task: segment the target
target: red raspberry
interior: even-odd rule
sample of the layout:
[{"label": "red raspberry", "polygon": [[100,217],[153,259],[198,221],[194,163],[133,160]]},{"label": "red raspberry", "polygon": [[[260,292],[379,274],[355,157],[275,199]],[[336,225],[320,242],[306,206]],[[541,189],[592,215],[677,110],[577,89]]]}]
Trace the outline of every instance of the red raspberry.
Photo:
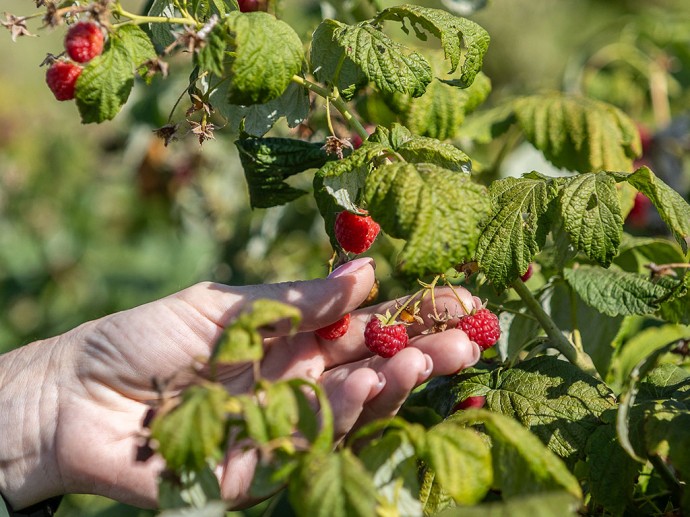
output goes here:
[{"label": "red raspberry", "polygon": [[373,352],[382,357],[388,358],[394,355],[407,346],[408,341],[408,337],[405,325],[401,324],[396,324],[384,325],[378,317],[375,316],[370,319],[365,328],[364,337],[366,346]]},{"label": "red raspberry", "polygon": [[471,396],[459,402],[453,407],[452,412],[455,412],[459,410],[471,409],[474,408],[479,409],[484,407],[486,400],[485,396]]},{"label": "red raspberry", "polygon": [[99,25],[92,22],[79,22],[70,27],[66,35],[64,44],[68,54],[71,59],[79,63],[84,63],[89,61],[102,53],[104,44],[104,36]]},{"label": "red raspberry", "polygon": [[498,340],[500,336],[500,329],[498,317],[486,308],[482,308],[475,312],[460,318],[457,328],[462,329],[468,336],[473,341],[483,350],[492,347]]},{"label": "red raspberry", "polygon": [[325,340],[334,340],[344,335],[348,331],[351,316],[350,314],[346,314],[339,320],[329,325],[316,330],[315,334]]},{"label": "red raspberry", "polygon": [[253,12],[263,10],[261,4],[260,0],[238,0],[238,3],[240,12]]},{"label": "red raspberry", "polygon": [[531,277],[533,273],[533,268],[532,263],[530,263],[527,270],[522,274],[520,278],[524,282],[528,281]]},{"label": "red raspberry", "polygon": [[73,99],[75,94],[75,84],[82,71],[81,67],[73,63],[64,61],[55,61],[46,72],[46,82],[58,101],[64,101]]},{"label": "red raspberry", "polygon": [[336,218],[334,230],[336,238],[343,250],[357,254],[362,253],[368,250],[376,238],[381,228],[371,217],[358,215],[347,211],[343,211],[338,214]]}]

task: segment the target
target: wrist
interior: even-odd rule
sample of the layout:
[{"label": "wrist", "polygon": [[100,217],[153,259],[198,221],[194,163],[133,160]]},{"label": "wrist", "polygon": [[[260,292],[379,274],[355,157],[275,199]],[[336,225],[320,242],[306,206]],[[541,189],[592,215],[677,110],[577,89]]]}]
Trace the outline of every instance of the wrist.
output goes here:
[{"label": "wrist", "polygon": [[54,450],[55,434],[58,416],[58,406],[61,371],[65,366],[65,348],[59,337],[33,343],[0,356],[0,465],[0,492],[14,509],[21,509],[64,492],[61,477]]}]

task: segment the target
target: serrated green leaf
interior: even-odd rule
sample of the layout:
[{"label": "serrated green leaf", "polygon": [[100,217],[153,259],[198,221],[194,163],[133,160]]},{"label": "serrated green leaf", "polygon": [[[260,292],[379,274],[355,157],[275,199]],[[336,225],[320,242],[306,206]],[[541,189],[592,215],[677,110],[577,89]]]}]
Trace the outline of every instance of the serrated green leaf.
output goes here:
[{"label": "serrated green leaf", "polygon": [[75,92],[76,103],[83,123],[98,123],[113,119],[127,100],[133,86],[134,78],[132,60],[124,40],[115,36],[111,36],[106,44],[103,53],[89,62],[77,80]]},{"label": "serrated green leaf", "polygon": [[565,268],[564,273],[564,278],[585,303],[605,314],[611,316],[640,314],[638,315],[651,314],[658,310],[662,302],[673,294],[675,281],[660,278],[657,282],[652,281],[648,276],[611,269],[607,270],[593,266],[581,265],[574,269]]},{"label": "serrated green leaf", "polygon": [[263,356],[263,339],[259,330],[270,328],[282,320],[289,319],[294,332],[301,320],[301,313],[295,306],[268,299],[256,299],[251,305],[249,309],[244,311],[231,323],[225,329],[215,347],[211,357],[211,362],[231,363],[260,360]]},{"label": "serrated green leaf", "polygon": [[133,25],[125,25],[117,29],[117,31],[110,36],[120,38],[128,53],[130,58],[131,68],[135,69],[148,60],[156,57],[156,51],[149,37],[139,26]]},{"label": "serrated green leaf", "polygon": [[671,230],[674,236],[681,246],[686,254],[690,245],[690,207],[683,197],[662,181],[648,167],[642,167],[627,177],[627,181],[651,200],[661,217]]},{"label": "serrated green leaf", "polygon": [[662,304],[656,315],[666,321],[686,325],[690,325],[690,272],[686,272],[682,287],[677,291],[677,295]]},{"label": "serrated green leaf", "polygon": [[151,426],[151,435],[158,443],[158,451],[166,461],[167,467],[173,470],[189,469],[197,472],[205,467],[208,461],[215,461],[222,458],[222,448],[226,436],[225,413],[225,403],[229,396],[222,384],[207,383],[199,385],[193,385],[183,391],[181,402],[171,411],[157,415]]},{"label": "serrated green leaf", "polygon": [[492,212],[486,221],[479,240],[476,258],[481,269],[498,290],[502,289],[526,271],[535,254],[543,247],[551,224],[549,216],[550,205],[557,195],[556,183],[551,179],[533,173],[522,178],[512,178],[496,181],[491,185]]},{"label": "serrated green leaf", "polygon": [[625,508],[631,501],[634,487],[641,465],[630,458],[618,442],[614,425],[607,425],[598,427],[591,435],[585,451],[587,456],[587,478],[589,490],[594,503],[602,506],[613,515],[622,515]]},{"label": "serrated green leaf", "polygon": [[[218,479],[211,468],[205,466],[201,471],[192,471],[184,470],[177,476],[159,476],[159,487],[158,504],[161,509],[173,509],[183,507],[201,510],[208,505],[221,500],[221,493]],[[167,514],[164,511],[161,515]]]},{"label": "serrated green leaf", "polygon": [[456,137],[460,137],[467,138],[478,143],[485,144],[489,143],[509,130],[516,121],[514,110],[511,102],[505,102],[489,109],[478,111],[466,117],[463,123],[458,130]]},{"label": "serrated green leaf", "polygon": [[[366,78],[375,84],[381,90],[388,93],[399,92],[416,97],[422,95],[432,79],[431,67],[423,56],[394,41],[368,21],[353,25],[349,25],[333,20],[324,20],[315,32],[311,55],[311,68],[317,80],[328,82],[333,80],[333,76],[339,67],[344,67],[346,58],[359,68]],[[350,66],[346,71],[349,84],[346,88],[350,90],[357,85],[358,75]]]},{"label": "serrated green leaf", "polygon": [[431,428],[428,432],[424,441],[425,447],[421,457],[427,466],[435,472],[435,480],[458,504],[469,505],[475,504],[482,500],[492,486],[493,480],[492,456],[487,443],[473,430],[447,421]]},{"label": "serrated green leaf", "polygon": [[334,225],[337,214],[344,210],[357,212],[362,201],[362,194],[367,176],[377,160],[391,150],[385,146],[378,143],[366,141],[363,145],[349,156],[343,159],[330,162],[323,166],[316,174],[314,178],[314,193],[318,208],[324,219],[326,232],[329,236],[333,247],[337,249],[339,245],[334,234]]},{"label": "serrated green leaf", "polygon": [[[149,28],[155,46],[161,50],[169,46],[177,39],[173,33],[171,25],[166,23],[150,23]],[[147,14],[153,17],[175,18],[180,16],[180,12],[175,8],[174,3],[169,0],[153,0]]]},{"label": "serrated green leaf", "polygon": [[373,474],[373,483],[378,492],[388,503],[396,508],[401,516],[416,516],[422,514],[422,506],[417,496],[419,489],[418,472],[419,468],[414,449],[400,432],[391,432],[386,434],[381,438],[368,444],[358,455],[367,470]]},{"label": "serrated green leaf", "polygon": [[608,267],[618,251],[623,231],[623,221],[617,193],[615,180],[606,173],[586,173],[568,179],[563,188],[560,199],[561,211],[565,229],[569,236],[572,243],[581,251],[604,267]]},{"label": "serrated green leaf", "polygon": [[284,180],[307,169],[322,167],[331,158],[323,148],[323,143],[313,143],[300,140],[285,138],[246,138],[235,141],[237,147],[249,189],[250,203],[253,208],[264,208],[284,204],[297,198],[306,193],[287,184]]},{"label": "serrated green leaf", "polygon": [[449,14],[447,11],[409,4],[384,9],[376,18],[377,21],[390,20],[401,21],[404,31],[409,32],[405,24],[405,20],[409,19],[412,28],[419,39],[426,41],[427,38],[424,29],[440,39],[445,56],[451,63],[449,74],[454,73],[460,66],[460,79],[448,83],[465,88],[472,84],[482,65],[484,55],[488,48],[490,38],[487,32],[480,26],[472,21]]},{"label": "serrated green leaf", "polygon": [[441,272],[474,255],[479,231],[478,224],[489,210],[486,188],[471,181],[469,175],[453,171],[431,164],[414,164],[398,162],[377,167],[366,177],[365,196],[370,214],[390,236],[408,240],[401,254],[402,270],[414,274],[436,273]]},{"label": "serrated green leaf", "polygon": [[225,39],[230,39],[225,26],[219,23],[215,25],[207,35],[203,44],[194,55],[194,62],[202,72],[209,72],[218,76],[222,76],[224,72],[224,61],[227,44]]},{"label": "serrated green leaf", "polygon": [[491,437],[492,445],[491,451],[493,463],[495,485],[501,490],[503,497],[507,498],[534,493],[563,490],[580,500],[583,496],[578,481],[569,471],[563,461],[540,441],[538,437],[514,419],[494,411],[478,410],[469,410],[453,414],[448,421],[461,423],[474,422],[481,422],[487,434]]},{"label": "serrated green leaf", "polygon": [[650,371],[639,384],[639,390],[637,396],[637,400],[642,401],[653,401],[667,399],[683,404],[686,408],[690,409],[690,374],[684,369],[673,364],[666,363],[658,365]]},{"label": "serrated green leaf", "polygon": [[686,260],[679,245],[667,238],[643,237],[634,237],[624,232],[618,255],[614,260],[614,263],[624,270],[630,272],[649,273],[649,269],[646,266],[651,263],[660,264],[680,263]]},{"label": "serrated green leaf", "polygon": [[228,92],[228,101],[232,104],[244,105],[263,104],[282,95],[291,81],[292,77],[300,72],[304,58],[304,53],[301,41],[291,26],[264,12],[255,12],[241,13],[233,10],[226,19],[227,27],[233,36],[232,43],[229,47],[231,54],[224,73],[229,77]]},{"label": "serrated green leaf", "polygon": [[299,515],[307,515],[315,517],[370,517],[376,514],[377,493],[371,476],[360,461],[347,448],[343,450],[327,454],[310,454],[303,459],[300,466],[290,479],[289,490],[290,502]]},{"label": "serrated green leaf", "polygon": [[686,481],[690,479],[690,432],[690,410],[666,405],[666,407],[658,408],[649,414],[644,426],[646,447],[649,454],[658,455],[672,464],[680,479]]},{"label": "serrated green leaf", "polygon": [[579,172],[599,171],[603,170],[628,171],[632,169],[632,160],[642,152],[636,125],[630,118],[618,109],[608,104],[583,97],[558,93],[552,93],[519,98],[512,103],[517,120],[526,137],[535,147],[543,152],[545,157],[556,166]]},{"label": "serrated green leaf", "polygon": [[471,159],[463,152],[453,145],[431,138],[413,135],[407,127],[394,123],[390,130],[386,128],[379,126],[369,138],[368,142],[377,142],[392,149],[408,162],[415,163],[430,163],[453,171],[466,172],[471,172]]},{"label": "serrated green leaf", "polygon": [[486,408],[516,419],[538,436],[549,448],[571,465],[583,451],[589,436],[600,424],[600,414],[614,406],[612,393],[605,384],[589,376],[568,362],[545,356],[522,362],[512,368],[501,368],[488,372],[470,370],[458,376],[450,389],[456,403],[470,396],[482,395],[486,397]]},{"label": "serrated green leaf", "polygon": [[243,132],[255,137],[260,137],[266,134],[275,124],[279,119],[284,117],[289,127],[294,128],[307,118],[310,109],[308,91],[296,83],[290,83],[281,96],[266,103],[247,106],[236,105],[228,103],[228,82],[223,82],[211,93],[210,100],[215,110],[228,120],[228,125],[232,128],[240,128],[241,123]]},{"label": "serrated green leaf", "polygon": [[430,470],[425,470],[423,474],[419,497],[423,505],[424,516],[435,515],[444,509],[456,507],[456,505],[453,499],[440,485],[437,481],[435,473]]}]

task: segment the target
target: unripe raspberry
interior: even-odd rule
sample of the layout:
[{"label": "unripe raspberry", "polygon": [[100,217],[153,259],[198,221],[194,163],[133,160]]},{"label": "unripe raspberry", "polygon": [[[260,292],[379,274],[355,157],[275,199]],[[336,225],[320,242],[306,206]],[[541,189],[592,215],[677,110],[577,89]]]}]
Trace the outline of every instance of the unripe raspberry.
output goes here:
[{"label": "unripe raspberry", "polygon": [[89,61],[102,53],[104,45],[104,36],[100,26],[92,22],[78,22],[70,27],[65,38],[65,47],[70,58],[76,62],[80,63],[84,63]]},{"label": "unripe raspberry", "polygon": [[483,350],[492,347],[498,340],[500,336],[500,327],[498,317],[486,308],[482,308],[474,313],[462,317],[459,321],[457,327],[465,332],[468,336],[470,340],[475,342]]},{"label": "unripe raspberry", "polygon": [[459,402],[453,407],[452,412],[455,412],[459,410],[474,409],[472,408],[480,409],[484,407],[486,400],[486,396],[471,396]]},{"label": "unripe raspberry", "polygon": [[533,273],[533,268],[532,263],[530,263],[527,270],[522,274],[520,278],[521,278],[522,282],[524,282],[528,281],[531,277]]},{"label": "unripe raspberry", "polygon": [[347,211],[342,211],[336,217],[334,231],[337,240],[343,250],[357,254],[365,252],[369,249],[376,238],[380,230],[380,226],[369,216],[358,215]]},{"label": "unripe raspberry", "polygon": [[315,334],[325,340],[334,340],[344,335],[347,331],[349,327],[351,316],[347,314],[337,321],[329,325],[316,330]]},{"label": "unripe raspberry", "polygon": [[81,67],[73,63],[64,61],[55,61],[46,72],[46,82],[58,101],[64,101],[73,99],[75,95],[75,84],[82,71]]},{"label": "unripe raspberry", "polygon": [[375,316],[370,319],[365,328],[364,335],[365,343],[369,350],[382,357],[387,358],[391,357],[407,346],[408,338],[406,327],[402,324],[394,324],[384,325],[378,317]]}]

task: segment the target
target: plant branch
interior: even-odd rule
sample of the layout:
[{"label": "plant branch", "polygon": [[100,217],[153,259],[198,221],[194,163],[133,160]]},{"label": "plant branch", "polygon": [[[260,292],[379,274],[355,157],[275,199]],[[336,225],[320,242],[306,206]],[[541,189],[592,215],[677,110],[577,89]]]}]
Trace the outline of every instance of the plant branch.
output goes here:
[{"label": "plant branch", "polygon": [[147,23],[164,23],[196,26],[201,24],[191,16],[181,17],[148,16],[138,15],[125,10],[118,3],[113,12],[118,15],[127,18],[134,24],[139,25]]},{"label": "plant branch", "polygon": [[540,304],[530,291],[520,279],[516,279],[512,284],[512,286],[523,301],[528,309],[537,319],[551,341],[551,345],[559,351],[568,361],[577,366],[585,372],[599,379],[600,377],[592,361],[590,356],[583,351],[576,348],[563,334],[552,319],[543,309]]}]

